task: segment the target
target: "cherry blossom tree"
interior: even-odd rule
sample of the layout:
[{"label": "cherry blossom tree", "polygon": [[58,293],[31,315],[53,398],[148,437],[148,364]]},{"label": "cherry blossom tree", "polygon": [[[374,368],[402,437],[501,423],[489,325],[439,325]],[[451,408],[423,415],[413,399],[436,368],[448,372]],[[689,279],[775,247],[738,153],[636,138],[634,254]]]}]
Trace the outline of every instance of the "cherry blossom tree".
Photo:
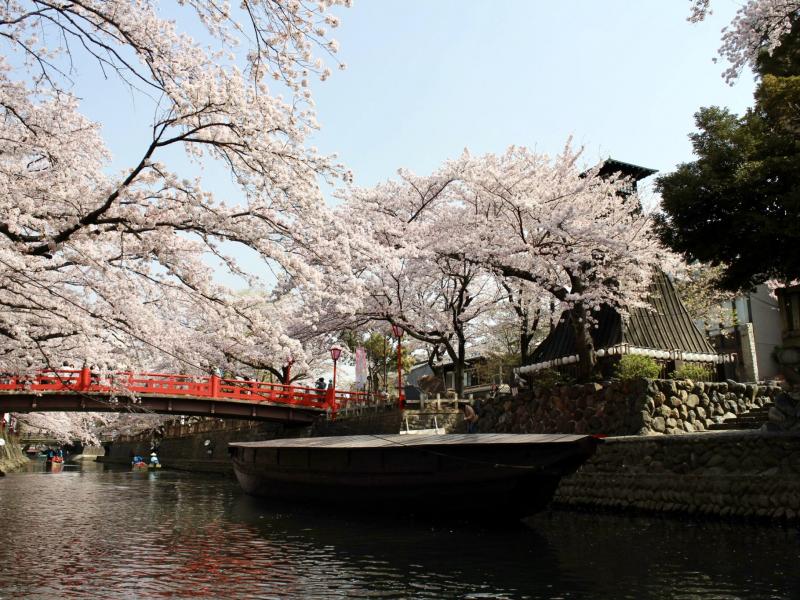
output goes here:
[{"label": "cherry blossom tree", "polygon": [[591,328],[594,324],[594,314],[604,303],[624,313],[630,308],[641,305],[653,272],[668,256],[652,233],[650,216],[644,211],[628,180],[618,176],[600,176],[600,166],[587,170],[580,167],[581,150],[574,150],[568,142],[561,154],[552,158],[521,147],[510,147],[504,154],[473,157],[466,153],[458,161],[463,174],[463,185],[457,199],[462,211],[448,224],[454,228],[458,222],[464,235],[445,252],[466,252],[471,259],[512,281],[528,281],[549,294],[567,313],[575,333],[580,375],[588,378],[596,363]]},{"label": "cherry blossom tree", "polygon": [[[744,67],[755,67],[757,58],[761,52],[765,51],[771,54],[781,43],[782,38],[791,31],[793,22],[800,16],[800,0],[747,0],[738,10],[731,24],[723,29],[722,42],[719,53],[730,65],[722,75],[730,84],[738,77]],[[690,22],[701,22],[711,11],[711,0],[691,0]]]},{"label": "cherry blossom tree", "polygon": [[442,211],[449,208],[443,201],[457,176],[457,172],[442,172],[429,177],[419,177],[407,171],[400,171],[398,181],[390,181],[368,189],[358,188],[350,190],[342,210],[348,221],[353,223],[361,241],[353,244],[354,267],[366,288],[366,301],[355,317],[369,321],[383,321],[401,326],[406,333],[414,339],[431,345],[435,352],[445,353],[454,365],[456,391],[460,396],[463,392],[463,377],[471,328],[486,313],[494,310],[504,295],[490,274],[461,254],[440,252],[440,241],[454,232],[439,228]]},{"label": "cherry blossom tree", "polygon": [[[372,240],[368,248],[356,250],[369,258],[359,276],[372,278],[370,300],[375,303],[374,314],[408,327],[411,335],[428,336],[429,343],[450,343],[454,320],[443,298],[486,298],[486,302],[465,307],[476,317],[497,304],[505,286],[489,284],[498,276],[512,291],[519,285],[534,286],[566,312],[574,329],[582,376],[588,377],[596,362],[591,332],[595,312],[607,304],[625,314],[627,309],[642,305],[653,270],[671,258],[651,232],[651,217],[643,210],[629,181],[619,176],[600,176],[600,165],[588,170],[580,167],[581,152],[568,144],[556,158],[512,146],[502,155],[473,156],[466,152],[427,177],[416,177],[401,170],[401,182],[387,182],[369,190],[356,191],[348,207],[350,220],[370,213]],[[452,287],[452,294],[443,295],[443,282],[467,281],[468,287]],[[385,272],[370,268],[376,265],[387,266]],[[460,341],[453,347],[457,357]]]},{"label": "cherry blossom tree", "polygon": [[[317,181],[348,176],[341,166],[306,145],[306,136],[317,127],[309,85],[310,77],[328,78],[338,45],[327,33],[339,23],[331,9],[350,0],[244,2],[236,8],[215,0],[185,0],[164,8],[152,0],[81,0],[64,4],[41,0],[16,0],[0,5],[0,128],[0,215],[0,372],[59,366],[67,359],[106,368],[154,366],[198,372],[235,362],[280,364],[290,355],[302,360],[302,347],[286,328],[297,303],[281,301],[273,290],[274,304],[236,294],[215,282],[210,256],[255,289],[269,288],[271,280],[241,266],[235,247],[245,247],[262,259],[262,272],[276,274],[283,294],[301,293],[319,303],[334,295],[322,284],[329,276],[347,286],[350,276],[348,239],[324,205]],[[130,165],[112,173],[110,153],[102,136],[102,125],[83,115],[76,84],[94,67],[106,78],[89,92],[103,95],[106,86],[123,85],[152,114],[147,139]],[[212,161],[224,165],[238,191],[235,197],[217,197],[206,188],[203,171],[187,176],[183,156],[201,166]]]}]

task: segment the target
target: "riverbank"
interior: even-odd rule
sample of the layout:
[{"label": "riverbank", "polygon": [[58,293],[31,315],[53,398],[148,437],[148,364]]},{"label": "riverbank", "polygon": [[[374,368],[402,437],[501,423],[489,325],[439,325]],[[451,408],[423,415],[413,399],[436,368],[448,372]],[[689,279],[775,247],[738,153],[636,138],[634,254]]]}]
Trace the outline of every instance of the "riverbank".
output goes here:
[{"label": "riverbank", "polygon": [[800,522],[800,433],[773,433],[758,431],[731,431],[675,436],[630,436],[606,439],[594,456],[574,474],[561,480],[553,501],[554,506],[578,508],[601,508],[627,512],[659,513],[764,519],[774,521]]},{"label": "riverbank", "polygon": [[0,477],[4,474],[15,470],[19,468],[23,465],[28,462],[28,459],[21,450],[17,436],[8,434],[7,429],[3,428],[0,432],[0,438],[4,442],[0,449]]},{"label": "riverbank", "polygon": [[[800,432],[777,433],[762,431],[729,431],[721,432],[687,433],[680,435],[640,435],[607,437],[592,458],[575,473],[561,480],[553,501],[553,507],[579,509],[607,509],[628,513],[672,514],[761,519],[778,522],[800,522]],[[401,418],[395,413],[375,414],[364,419],[321,423],[315,428],[289,429],[273,424],[243,422],[239,424],[227,422],[221,430],[194,430],[190,427],[181,428],[180,434],[158,440],[160,461],[167,468],[232,476],[232,466],[226,449],[229,442],[321,435],[344,435],[360,433],[396,432]],[[449,434],[463,428],[463,417],[455,410],[436,410],[431,406],[422,411],[405,411],[403,426],[408,418],[411,428],[445,427]],[[144,435],[138,439],[120,440],[107,447],[107,456],[98,460],[119,464],[129,464],[132,454],[149,454],[153,440]],[[202,428],[212,427],[213,423],[204,422]]]}]

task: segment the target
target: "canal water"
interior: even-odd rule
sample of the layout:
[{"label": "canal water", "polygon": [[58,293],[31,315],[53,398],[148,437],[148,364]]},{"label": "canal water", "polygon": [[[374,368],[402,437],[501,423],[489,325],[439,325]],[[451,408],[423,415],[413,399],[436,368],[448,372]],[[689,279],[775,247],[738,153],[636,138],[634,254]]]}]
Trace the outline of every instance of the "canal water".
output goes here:
[{"label": "canal water", "polygon": [[46,472],[42,463],[32,463],[26,471],[0,478],[0,599],[317,598],[441,599],[452,598],[732,599],[800,598],[800,535],[795,528],[574,513],[556,511],[535,516],[526,526],[497,529],[480,525],[491,521],[493,506],[475,506],[477,525],[437,524],[377,515],[366,517],[339,514],[322,500],[314,507],[296,508],[273,504],[244,495],[233,480],[170,471],[132,472],[95,463],[67,464],[60,473]]}]

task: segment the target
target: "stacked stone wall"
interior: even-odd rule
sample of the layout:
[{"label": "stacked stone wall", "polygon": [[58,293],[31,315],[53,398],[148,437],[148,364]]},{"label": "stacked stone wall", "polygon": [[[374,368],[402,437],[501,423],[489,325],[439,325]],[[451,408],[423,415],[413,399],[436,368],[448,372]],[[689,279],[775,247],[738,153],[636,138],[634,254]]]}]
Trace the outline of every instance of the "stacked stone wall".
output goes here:
[{"label": "stacked stone wall", "polygon": [[478,431],[504,433],[563,433],[619,435],[692,433],[707,430],[711,425],[758,407],[771,404],[774,397],[781,391],[779,387],[729,382],[716,383],[694,382],[687,380],[642,380],[618,381],[533,389],[514,398],[504,397],[486,400],[480,408]]},{"label": "stacked stone wall", "polygon": [[17,469],[28,461],[21,448],[18,436],[9,434],[7,428],[0,428],[0,437],[5,443],[0,448],[0,475]]},{"label": "stacked stone wall", "polygon": [[774,398],[774,405],[769,408],[769,420],[768,429],[772,431],[800,431],[800,390],[795,390],[793,393],[785,392],[778,395]]},{"label": "stacked stone wall", "polygon": [[762,518],[796,521],[800,519],[800,433],[741,432],[735,431],[677,436],[644,436],[613,438],[605,441],[593,457],[574,474],[562,479],[554,497],[555,506],[587,507],[650,512]]}]

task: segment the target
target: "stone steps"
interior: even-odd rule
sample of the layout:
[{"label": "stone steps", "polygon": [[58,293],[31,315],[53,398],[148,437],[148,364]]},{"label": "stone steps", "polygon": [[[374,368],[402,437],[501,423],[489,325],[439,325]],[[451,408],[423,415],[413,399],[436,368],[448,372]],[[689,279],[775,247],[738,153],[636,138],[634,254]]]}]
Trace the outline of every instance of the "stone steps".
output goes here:
[{"label": "stone steps", "polygon": [[769,412],[770,404],[767,404],[762,407],[753,409],[745,413],[741,413],[733,418],[727,418],[724,422],[711,425],[708,430],[714,431],[735,430],[752,430],[759,429],[765,424],[769,422]]}]

